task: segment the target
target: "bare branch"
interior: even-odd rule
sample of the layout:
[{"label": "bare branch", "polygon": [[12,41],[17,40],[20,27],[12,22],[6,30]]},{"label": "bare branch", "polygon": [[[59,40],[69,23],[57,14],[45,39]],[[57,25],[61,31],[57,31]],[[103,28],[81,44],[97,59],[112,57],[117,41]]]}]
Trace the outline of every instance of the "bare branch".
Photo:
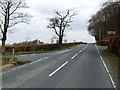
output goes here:
[{"label": "bare branch", "polygon": [[21,13],[16,13],[16,16],[15,14],[12,16],[11,16],[10,20],[14,20],[20,18],[24,18],[25,17],[26,18],[30,16],[26,13],[27,14]]},{"label": "bare branch", "polygon": [[2,34],[4,33],[2,27],[2,25],[0,25],[0,29]]},{"label": "bare branch", "polygon": [[3,5],[5,4],[0,1],[0,13],[5,16],[6,11],[6,7]]},{"label": "bare branch", "polygon": [[22,3],[23,2],[19,2],[15,8],[10,14],[11,15],[17,10]]},{"label": "bare branch", "polygon": [[12,27],[18,24],[22,23],[26,23],[28,21],[24,20],[20,19],[22,20],[16,21],[14,22],[9,25],[9,27]]},{"label": "bare branch", "polygon": [[62,15],[58,13],[60,12],[56,11],[56,14],[62,18]]},{"label": "bare branch", "polygon": [[53,29],[54,29],[56,34],[59,36],[58,32],[57,32],[56,28],[53,27]]}]

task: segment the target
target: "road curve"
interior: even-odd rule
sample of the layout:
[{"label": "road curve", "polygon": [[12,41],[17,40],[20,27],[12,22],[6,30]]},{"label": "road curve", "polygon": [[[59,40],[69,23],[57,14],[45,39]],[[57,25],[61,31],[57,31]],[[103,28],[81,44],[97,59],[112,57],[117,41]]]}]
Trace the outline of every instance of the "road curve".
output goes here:
[{"label": "road curve", "polygon": [[41,54],[33,54],[17,56],[16,57],[24,59],[33,61],[32,63],[28,64],[18,67],[12,69],[7,71],[4,71],[2,75],[2,84],[3,88],[114,88],[116,87],[113,79],[113,83],[110,77],[110,73],[108,73],[104,63],[101,59],[103,59],[102,58],[99,53],[98,48],[93,44],[85,44],[81,45],[72,49],[62,51],[52,52]]}]

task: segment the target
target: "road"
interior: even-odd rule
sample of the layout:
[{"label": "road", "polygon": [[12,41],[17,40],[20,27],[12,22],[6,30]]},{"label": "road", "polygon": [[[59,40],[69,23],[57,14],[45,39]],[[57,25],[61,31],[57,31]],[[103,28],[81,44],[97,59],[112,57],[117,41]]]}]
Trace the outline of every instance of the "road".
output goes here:
[{"label": "road", "polygon": [[114,81],[111,75],[110,74],[108,69],[101,55],[100,54],[98,49],[96,45],[92,44],[85,44],[81,45],[72,49],[65,50],[61,51],[56,51],[47,53],[39,54],[33,54],[16,56],[16,57],[21,59],[30,60],[34,62],[18,67],[14,68],[10,70],[6,71],[3,72],[2,77],[3,82],[2,83],[3,88],[115,88],[116,86]]}]

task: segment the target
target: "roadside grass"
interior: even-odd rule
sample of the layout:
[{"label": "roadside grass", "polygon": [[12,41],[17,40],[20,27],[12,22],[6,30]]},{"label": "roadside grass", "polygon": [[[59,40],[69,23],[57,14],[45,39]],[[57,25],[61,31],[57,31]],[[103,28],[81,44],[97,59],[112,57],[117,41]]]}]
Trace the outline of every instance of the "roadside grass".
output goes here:
[{"label": "roadside grass", "polygon": [[2,64],[0,65],[4,66],[10,64],[12,63],[10,62],[14,62],[18,61],[18,59],[14,57],[3,57],[2,60]]},{"label": "roadside grass", "polygon": [[[116,73],[118,77],[120,77],[120,56],[119,56],[116,54],[112,52],[108,49],[107,49],[103,51],[103,54],[107,57],[110,62],[112,66],[115,71],[115,73]],[[119,78],[119,79],[120,79],[120,78]]]},{"label": "roadside grass", "polygon": [[33,62],[32,61],[20,60],[14,57],[10,57],[6,56],[8,57],[3,57],[1,61],[0,68],[0,69],[4,70],[12,67],[19,66],[29,63]]}]

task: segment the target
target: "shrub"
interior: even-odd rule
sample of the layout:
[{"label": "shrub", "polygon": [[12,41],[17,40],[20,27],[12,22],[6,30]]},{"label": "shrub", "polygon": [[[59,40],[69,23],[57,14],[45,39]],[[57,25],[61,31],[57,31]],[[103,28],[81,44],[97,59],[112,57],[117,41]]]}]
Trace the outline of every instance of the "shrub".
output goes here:
[{"label": "shrub", "polygon": [[110,51],[117,53],[119,56],[120,54],[120,36],[116,35],[113,35],[110,39],[109,43],[109,47],[108,45]]},{"label": "shrub", "polygon": [[101,40],[97,43],[100,45],[104,46],[108,46],[109,42],[109,40]]}]

